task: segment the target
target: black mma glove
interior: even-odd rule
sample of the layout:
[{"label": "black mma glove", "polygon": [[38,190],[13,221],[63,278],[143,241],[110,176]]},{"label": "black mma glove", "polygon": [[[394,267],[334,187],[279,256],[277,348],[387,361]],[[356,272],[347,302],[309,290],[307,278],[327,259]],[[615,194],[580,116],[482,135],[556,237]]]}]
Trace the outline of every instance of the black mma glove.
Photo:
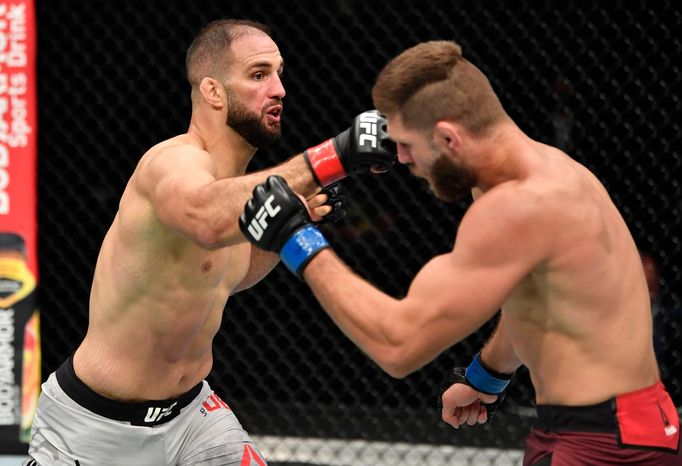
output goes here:
[{"label": "black mma glove", "polygon": [[318,225],[334,224],[346,215],[346,206],[348,202],[347,190],[339,183],[335,183],[322,190],[321,193],[324,193],[328,195],[328,200],[322,205],[327,205],[331,207],[332,211],[317,222],[314,222]]},{"label": "black mma glove", "polygon": [[385,116],[376,110],[370,110],[356,116],[351,127],[338,135],[314,147],[307,149],[304,153],[304,157],[319,186],[326,187],[352,173],[365,173],[370,171],[379,172],[387,171],[396,161],[396,145],[389,138],[386,132],[387,121]]},{"label": "black mma glove", "polygon": [[285,265],[300,278],[305,267],[314,256],[329,245],[319,230],[313,225],[307,211],[306,207],[296,194],[292,191],[282,177],[274,175],[254,188],[253,197],[246,203],[244,211],[239,220],[240,229],[247,239],[259,248],[270,251],[278,252]]},{"label": "black mma glove", "polygon": [[459,367],[454,368],[447,378],[445,378],[441,387],[441,391],[438,401],[439,412],[442,411],[442,398],[444,393],[453,385],[457,383],[465,384],[482,393],[493,395],[497,395],[497,399],[492,403],[483,403],[487,412],[488,422],[493,421],[497,409],[503,401],[505,397],[505,390],[512,378],[514,374],[504,374],[493,371],[482,364],[480,360],[480,351],[467,368]]}]

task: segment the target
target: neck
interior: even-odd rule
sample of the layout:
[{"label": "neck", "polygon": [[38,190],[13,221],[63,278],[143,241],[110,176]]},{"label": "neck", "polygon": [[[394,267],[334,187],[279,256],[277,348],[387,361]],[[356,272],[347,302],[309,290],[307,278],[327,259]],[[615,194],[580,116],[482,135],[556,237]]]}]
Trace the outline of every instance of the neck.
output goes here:
[{"label": "neck", "polygon": [[218,178],[243,175],[257,149],[252,146],[240,135],[226,125],[224,115],[204,115],[200,112],[194,111],[192,116],[187,134],[199,141],[202,148],[211,155],[218,169]]},{"label": "neck", "polygon": [[472,151],[471,159],[478,178],[477,188],[484,192],[508,181],[519,180],[527,176],[529,162],[528,155],[532,150],[532,140],[527,136],[512,122],[502,124],[493,130],[492,134],[476,142]]}]

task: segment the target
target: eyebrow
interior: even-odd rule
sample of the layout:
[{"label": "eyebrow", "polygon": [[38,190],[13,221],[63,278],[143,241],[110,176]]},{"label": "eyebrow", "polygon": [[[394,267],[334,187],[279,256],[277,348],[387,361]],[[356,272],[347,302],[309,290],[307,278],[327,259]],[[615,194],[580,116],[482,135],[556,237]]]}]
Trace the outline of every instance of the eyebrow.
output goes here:
[{"label": "eyebrow", "polygon": [[[249,70],[253,69],[264,68],[269,69],[273,68],[272,63],[265,61],[260,61],[254,63],[249,66]],[[284,61],[281,61],[279,67],[276,69],[280,70],[283,70],[284,66]]]}]

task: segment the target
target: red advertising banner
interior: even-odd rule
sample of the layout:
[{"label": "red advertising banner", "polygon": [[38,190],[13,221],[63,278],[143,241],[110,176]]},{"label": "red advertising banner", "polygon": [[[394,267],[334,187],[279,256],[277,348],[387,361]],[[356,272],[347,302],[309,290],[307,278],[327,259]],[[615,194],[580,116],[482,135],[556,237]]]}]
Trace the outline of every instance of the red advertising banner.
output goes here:
[{"label": "red advertising banner", "polygon": [[36,169],[37,147],[36,30],[33,0],[0,0],[0,444],[5,445],[27,441],[30,427],[35,411],[40,381],[40,357],[38,313],[36,305],[35,292],[38,271],[37,262],[37,200]]}]

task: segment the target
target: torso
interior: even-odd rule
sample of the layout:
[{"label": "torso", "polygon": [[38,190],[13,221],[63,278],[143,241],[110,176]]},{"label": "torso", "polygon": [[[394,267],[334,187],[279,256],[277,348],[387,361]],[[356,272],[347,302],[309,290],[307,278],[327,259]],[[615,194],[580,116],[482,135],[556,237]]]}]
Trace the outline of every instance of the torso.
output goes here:
[{"label": "torso", "polygon": [[74,365],[77,375],[96,392],[113,399],[128,401],[155,400],[173,398],[189,390],[208,374],[212,365],[212,340],[219,328],[224,307],[233,289],[244,278],[249,266],[250,246],[246,243],[214,250],[203,249],[188,239],[163,227],[155,215],[151,202],[139,191],[138,181],[140,168],[148,158],[153,157],[168,144],[184,143],[179,137],[154,147],[142,159],[130,180],[121,199],[119,210],[104,240],[96,266],[90,300],[90,321],[87,335],[74,356]]},{"label": "torso", "polygon": [[615,395],[629,392],[654,384],[658,379],[658,370],[652,346],[649,298],[637,249],[625,223],[604,188],[590,172],[556,149],[536,143],[535,148],[543,157],[542,168],[520,186],[539,202],[545,219],[541,220],[549,246],[548,261],[537,266],[518,286],[503,307],[515,353],[529,369],[539,404],[587,405],[603,401]]}]

